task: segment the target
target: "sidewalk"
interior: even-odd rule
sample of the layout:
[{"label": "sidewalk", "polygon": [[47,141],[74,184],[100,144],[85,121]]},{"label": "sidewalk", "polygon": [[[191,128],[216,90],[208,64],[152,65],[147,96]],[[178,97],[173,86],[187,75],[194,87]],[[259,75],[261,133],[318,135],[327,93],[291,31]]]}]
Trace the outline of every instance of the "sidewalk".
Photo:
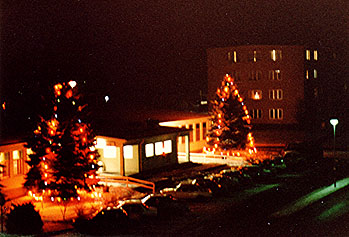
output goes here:
[{"label": "sidewalk", "polygon": [[312,204],[333,193],[349,185],[349,178],[345,178],[336,182],[336,186],[335,188],[333,183],[329,186],[323,187],[316,190],[306,195],[292,203],[286,206],[282,209],[281,210],[276,212],[271,215],[273,217],[279,217],[288,216],[303,209],[304,208]]}]

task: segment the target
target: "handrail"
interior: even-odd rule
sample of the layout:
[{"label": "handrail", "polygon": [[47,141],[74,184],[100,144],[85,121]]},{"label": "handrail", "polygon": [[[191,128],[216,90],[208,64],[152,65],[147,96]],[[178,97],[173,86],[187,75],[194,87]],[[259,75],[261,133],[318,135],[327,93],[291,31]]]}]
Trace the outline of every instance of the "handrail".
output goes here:
[{"label": "handrail", "polygon": [[[232,166],[243,166],[247,164],[246,158],[243,156],[235,156],[219,155],[215,154],[197,153],[190,153],[190,161],[194,162],[195,163],[207,163],[226,164]],[[178,152],[178,159],[182,159],[186,157],[186,153],[182,152]]]},{"label": "handrail", "polygon": [[107,184],[108,182],[111,183],[119,183],[126,184],[126,186],[127,188],[129,184],[136,185],[144,188],[151,189],[154,194],[155,192],[155,183],[149,181],[138,179],[132,177],[124,176],[110,176],[100,175],[96,177]]},{"label": "handrail", "polygon": [[[227,159],[232,159],[243,160],[246,159],[242,156],[221,155],[213,154],[197,153],[190,153],[190,157],[206,158],[210,158]],[[184,152],[178,152],[178,156],[182,157],[183,156],[187,154]]]}]

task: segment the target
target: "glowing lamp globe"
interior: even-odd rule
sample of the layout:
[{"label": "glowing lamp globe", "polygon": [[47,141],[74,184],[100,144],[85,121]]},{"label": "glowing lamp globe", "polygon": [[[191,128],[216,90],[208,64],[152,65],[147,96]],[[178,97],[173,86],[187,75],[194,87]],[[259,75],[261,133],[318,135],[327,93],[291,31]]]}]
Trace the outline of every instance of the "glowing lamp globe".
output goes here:
[{"label": "glowing lamp globe", "polygon": [[71,88],[73,88],[77,85],[76,81],[71,81],[67,84],[69,84]]},{"label": "glowing lamp globe", "polygon": [[335,127],[339,122],[338,119],[331,119],[330,121],[331,125]]}]

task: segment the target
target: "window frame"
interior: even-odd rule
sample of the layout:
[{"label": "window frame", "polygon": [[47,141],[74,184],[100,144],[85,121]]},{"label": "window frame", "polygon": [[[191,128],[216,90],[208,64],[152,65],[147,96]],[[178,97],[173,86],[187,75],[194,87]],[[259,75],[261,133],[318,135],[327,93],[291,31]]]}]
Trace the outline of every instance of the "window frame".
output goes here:
[{"label": "window frame", "polygon": [[283,109],[279,108],[271,108],[273,109],[269,109],[269,119],[272,120],[283,120],[283,118],[284,116],[283,117],[284,112],[283,114]]},{"label": "window frame", "polygon": [[250,111],[250,115],[252,119],[261,119],[262,117],[262,110],[260,109],[251,109]]},{"label": "window frame", "polygon": [[270,89],[269,92],[269,99],[272,100],[282,100],[283,98],[283,90],[281,89]]}]

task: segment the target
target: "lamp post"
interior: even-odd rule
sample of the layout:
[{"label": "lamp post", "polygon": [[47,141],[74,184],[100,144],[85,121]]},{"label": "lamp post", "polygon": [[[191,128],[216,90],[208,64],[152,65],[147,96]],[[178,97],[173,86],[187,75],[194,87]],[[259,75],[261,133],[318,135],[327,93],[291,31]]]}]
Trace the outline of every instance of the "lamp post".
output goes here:
[{"label": "lamp post", "polygon": [[330,123],[333,127],[333,132],[334,136],[333,137],[333,150],[334,166],[333,168],[334,172],[334,187],[336,187],[336,161],[337,163],[336,156],[336,143],[335,134],[336,126],[339,122],[338,119],[330,119]]}]

